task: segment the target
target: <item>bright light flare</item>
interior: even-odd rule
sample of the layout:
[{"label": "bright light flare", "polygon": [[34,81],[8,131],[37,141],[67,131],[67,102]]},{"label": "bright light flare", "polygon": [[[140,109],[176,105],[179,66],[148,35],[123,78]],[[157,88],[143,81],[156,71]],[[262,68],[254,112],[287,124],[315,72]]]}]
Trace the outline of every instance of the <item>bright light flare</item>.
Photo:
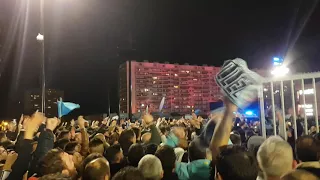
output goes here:
[{"label": "bright light flare", "polygon": [[252,116],[253,114],[253,112],[251,111],[246,111],[245,114],[249,116]]},{"label": "bright light flare", "polygon": [[288,68],[284,66],[278,66],[280,67],[275,67],[271,72],[272,75],[277,76],[283,76],[289,73],[289,68]]},{"label": "bright light flare", "polygon": [[38,33],[37,38],[36,36],[37,41],[43,41],[44,40],[44,36],[42,34]]}]

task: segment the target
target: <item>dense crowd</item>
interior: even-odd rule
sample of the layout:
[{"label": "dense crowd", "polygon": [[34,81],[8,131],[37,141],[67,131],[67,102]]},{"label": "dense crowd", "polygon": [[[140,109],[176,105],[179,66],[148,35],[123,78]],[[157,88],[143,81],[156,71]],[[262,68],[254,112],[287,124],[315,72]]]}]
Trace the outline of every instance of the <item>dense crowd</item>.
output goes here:
[{"label": "dense crowd", "polygon": [[[279,136],[271,136],[266,139],[259,135],[257,130],[243,119],[234,116],[239,108],[226,98],[224,104],[224,111],[213,113],[205,120],[201,117],[193,114],[191,119],[167,120],[163,118],[156,118],[149,114],[144,114],[142,121],[114,120],[107,118],[101,121],[87,121],[81,115],[76,121],[62,122],[57,118],[46,118],[42,113],[36,112],[31,116],[23,115],[18,123],[10,122],[7,129],[0,132],[0,143],[1,179],[14,180],[24,179],[55,180],[69,180],[73,179],[92,180],[199,180],[217,179],[226,180],[251,180],[262,179],[267,180],[288,179],[315,180],[320,179],[320,151],[319,134],[305,135],[300,133],[297,140],[293,139],[292,128],[288,127],[286,132],[279,132]],[[281,115],[277,115],[279,122],[284,121]],[[288,136],[288,141],[284,141],[283,135]]]}]

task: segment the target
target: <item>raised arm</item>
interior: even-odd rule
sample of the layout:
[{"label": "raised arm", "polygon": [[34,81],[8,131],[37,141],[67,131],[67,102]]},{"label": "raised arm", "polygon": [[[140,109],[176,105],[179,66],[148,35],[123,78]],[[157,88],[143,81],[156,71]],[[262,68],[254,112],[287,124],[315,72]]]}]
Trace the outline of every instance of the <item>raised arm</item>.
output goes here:
[{"label": "raised arm", "polygon": [[214,131],[213,138],[212,136],[210,147],[212,154],[213,161],[215,160],[219,153],[219,148],[223,146],[228,145],[228,143],[232,127],[233,122],[234,114],[238,109],[238,107],[232,103],[229,99],[225,98],[225,105],[226,109],[225,110],[224,115],[221,121],[219,121]]},{"label": "raised arm", "polygon": [[37,130],[38,128],[41,124],[44,117],[41,113],[36,112],[32,117],[31,119],[26,119],[24,125],[25,130],[24,134],[24,138],[21,143],[21,147],[17,153],[18,153],[18,157],[12,167],[12,172],[6,180],[10,180],[23,179],[23,175],[27,172],[29,164],[32,158],[32,145],[34,134]]}]

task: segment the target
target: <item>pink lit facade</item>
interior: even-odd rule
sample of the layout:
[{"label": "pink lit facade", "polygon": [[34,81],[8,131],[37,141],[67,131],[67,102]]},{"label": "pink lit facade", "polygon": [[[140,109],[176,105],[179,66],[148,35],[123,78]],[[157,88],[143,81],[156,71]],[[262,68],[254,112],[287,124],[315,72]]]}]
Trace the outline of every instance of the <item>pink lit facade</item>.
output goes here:
[{"label": "pink lit facade", "polygon": [[[218,101],[221,96],[220,90],[215,81],[215,77],[221,68],[210,66],[204,66],[184,65],[159,63],[141,62],[131,61],[131,71],[132,93],[131,104],[132,102],[132,113],[143,112],[148,105],[149,112],[155,112],[159,111],[159,107],[162,97],[165,97],[165,102],[163,112],[191,113],[194,110],[199,109],[203,112],[210,112],[209,103]],[[120,66],[120,113],[129,113],[129,100],[128,102],[129,94],[129,61]]]}]

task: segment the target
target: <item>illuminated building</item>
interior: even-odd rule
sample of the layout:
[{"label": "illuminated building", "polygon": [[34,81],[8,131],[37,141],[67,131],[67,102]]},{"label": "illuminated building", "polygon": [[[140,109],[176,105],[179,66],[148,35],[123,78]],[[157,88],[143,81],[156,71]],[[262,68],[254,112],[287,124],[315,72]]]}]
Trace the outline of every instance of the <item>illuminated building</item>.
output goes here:
[{"label": "illuminated building", "polygon": [[[119,71],[120,75],[120,113],[130,113],[130,102],[132,106],[132,113],[141,112],[148,108],[150,112],[155,112],[159,111],[159,107],[162,97],[166,97],[165,102],[162,112],[190,113],[194,110],[199,109],[203,112],[208,112],[210,108],[209,106],[210,102],[218,101],[221,97],[220,89],[215,82],[215,77],[220,69],[219,67],[207,66],[184,65],[164,63],[141,62],[131,61],[131,72],[129,69],[129,62],[122,64]],[[132,89],[131,94],[131,102],[130,99],[130,85],[129,77],[131,77],[131,85]]]},{"label": "illuminated building", "polygon": [[[64,92],[59,90],[51,89],[47,89],[46,92],[46,96],[45,101],[46,99],[45,106],[45,115],[48,117],[56,117],[57,115],[57,103],[56,105],[57,100],[61,97],[62,99],[64,95]],[[41,111],[42,107],[41,100],[41,90],[33,90],[25,92],[24,103],[24,111],[29,112],[34,112],[37,110]]]}]

